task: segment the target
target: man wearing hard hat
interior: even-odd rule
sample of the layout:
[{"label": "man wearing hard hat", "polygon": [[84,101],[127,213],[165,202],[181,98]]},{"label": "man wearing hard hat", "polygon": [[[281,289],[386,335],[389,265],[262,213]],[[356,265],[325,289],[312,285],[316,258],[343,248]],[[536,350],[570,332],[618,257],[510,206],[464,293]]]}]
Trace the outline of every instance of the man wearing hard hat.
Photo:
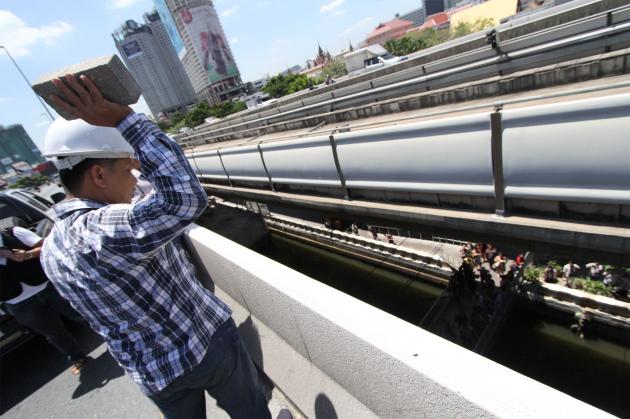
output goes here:
[{"label": "man wearing hard hat", "polygon": [[[228,307],[197,281],[194,268],[176,239],[206,208],[208,198],[178,145],[144,116],[136,114],[128,107],[105,100],[95,85],[85,76],[66,75],[65,80],[57,79],[53,82],[67,101],[56,96],[50,97],[57,105],[78,119],[67,121],[60,118],[52,124],[45,138],[44,155],[53,160],[60,172],[60,178],[67,191],[68,199],[54,206],[58,219],[43,248],[42,261],[46,273],[60,293],[106,341],[110,353],[168,418],[205,418],[205,389],[232,418],[269,418],[270,414],[257,380],[256,370],[239,337]],[[153,184],[154,192],[131,205],[136,179],[132,172],[138,161],[142,174]]]}]

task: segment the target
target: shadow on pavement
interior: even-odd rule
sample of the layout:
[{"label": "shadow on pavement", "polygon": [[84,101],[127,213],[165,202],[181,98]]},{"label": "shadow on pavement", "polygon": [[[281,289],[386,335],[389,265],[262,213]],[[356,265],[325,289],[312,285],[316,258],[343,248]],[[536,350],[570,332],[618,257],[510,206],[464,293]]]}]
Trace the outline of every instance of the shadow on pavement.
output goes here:
[{"label": "shadow on pavement", "polygon": [[[41,336],[37,336],[0,358],[0,416],[27,398],[60,374],[65,373],[69,374],[70,362]],[[90,330],[88,326],[82,325],[70,324],[69,328],[73,333],[86,353],[90,353],[102,343],[101,338]]]},{"label": "shadow on pavement", "polygon": [[259,333],[250,316],[238,326],[238,330],[241,337],[247,348],[249,354],[258,369],[259,377],[266,400],[269,402],[272,397],[273,383],[264,375],[264,362]]},{"label": "shadow on pavement", "polygon": [[72,399],[76,399],[86,394],[95,389],[103,387],[111,380],[124,375],[124,371],[115,361],[111,356],[107,350],[97,358],[90,360],[83,368],[79,376],[80,385],[75,390],[72,395]]},{"label": "shadow on pavement", "polygon": [[338,417],[336,411],[332,402],[325,394],[319,393],[315,401],[315,413],[316,419],[337,419]]}]

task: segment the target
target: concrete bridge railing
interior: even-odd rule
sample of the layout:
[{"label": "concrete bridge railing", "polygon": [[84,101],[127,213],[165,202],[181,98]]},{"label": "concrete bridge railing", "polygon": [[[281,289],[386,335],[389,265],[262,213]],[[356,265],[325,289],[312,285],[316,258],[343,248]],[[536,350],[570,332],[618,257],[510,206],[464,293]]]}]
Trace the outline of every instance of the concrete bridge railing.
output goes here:
[{"label": "concrete bridge railing", "polygon": [[606,413],[547,386],[530,379],[323,284],[237,244],[202,227],[192,227],[187,234],[188,242],[198,264],[205,269],[212,279],[215,293],[230,305],[239,328],[256,363],[275,384],[306,416],[316,418],[372,418],[467,417],[551,418],[560,417],[585,418],[610,417]]}]

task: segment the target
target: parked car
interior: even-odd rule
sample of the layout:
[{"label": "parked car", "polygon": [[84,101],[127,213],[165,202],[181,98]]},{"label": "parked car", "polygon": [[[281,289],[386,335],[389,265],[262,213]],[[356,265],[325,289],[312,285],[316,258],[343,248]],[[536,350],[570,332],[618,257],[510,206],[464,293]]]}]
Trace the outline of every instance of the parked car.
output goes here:
[{"label": "parked car", "polygon": [[[0,191],[0,230],[18,225],[27,228],[44,237],[49,234],[54,224],[55,216],[52,208],[53,202],[25,189],[10,189]],[[34,335],[30,331],[16,322],[5,310],[3,304],[0,303],[0,354],[3,354],[17,347],[30,339]],[[55,202],[64,198],[60,195],[56,195]]]}]

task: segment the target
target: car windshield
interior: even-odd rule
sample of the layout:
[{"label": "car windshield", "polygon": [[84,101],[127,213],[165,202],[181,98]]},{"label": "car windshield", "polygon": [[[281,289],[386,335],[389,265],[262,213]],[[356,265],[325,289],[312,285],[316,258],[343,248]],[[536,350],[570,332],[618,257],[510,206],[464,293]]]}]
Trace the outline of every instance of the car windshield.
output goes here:
[{"label": "car windshield", "polygon": [[23,191],[19,191],[14,194],[16,198],[26,203],[35,208],[44,212],[48,210],[50,206],[44,204],[34,196],[27,192]]}]

